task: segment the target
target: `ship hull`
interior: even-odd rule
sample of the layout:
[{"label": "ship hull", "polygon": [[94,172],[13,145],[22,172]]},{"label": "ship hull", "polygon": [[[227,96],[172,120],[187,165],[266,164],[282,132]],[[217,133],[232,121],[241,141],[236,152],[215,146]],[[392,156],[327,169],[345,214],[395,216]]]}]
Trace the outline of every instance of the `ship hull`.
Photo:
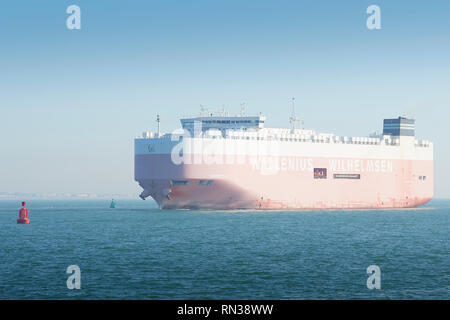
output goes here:
[{"label": "ship hull", "polygon": [[[433,196],[433,161],[425,158],[417,160],[411,159],[385,158],[381,159],[366,157],[353,158],[296,156],[292,157],[272,157],[268,160],[247,156],[231,163],[190,163],[174,164],[171,154],[136,154],[135,159],[135,178],[143,189],[142,197],[152,196],[161,209],[251,209],[272,210],[317,209],[359,209],[404,208],[419,206],[431,200]],[[326,169],[325,176],[320,176],[320,170]]]}]

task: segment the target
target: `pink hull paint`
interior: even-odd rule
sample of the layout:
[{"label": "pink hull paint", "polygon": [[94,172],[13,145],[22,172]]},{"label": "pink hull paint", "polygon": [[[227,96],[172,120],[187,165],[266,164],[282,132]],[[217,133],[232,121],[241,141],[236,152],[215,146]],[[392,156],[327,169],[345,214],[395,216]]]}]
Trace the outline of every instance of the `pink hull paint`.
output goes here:
[{"label": "pink hull paint", "polygon": [[[280,163],[278,172],[265,172],[252,164],[250,159],[246,158],[245,164],[186,164],[176,165],[172,162],[170,154],[136,154],[135,159],[135,178],[144,190],[143,197],[150,196],[164,209],[180,209],[184,208],[197,209],[352,209],[399,208],[414,207],[430,201],[433,196],[433,160],[384,160],[358,159],[342,159],[343,163],[336,162],[332,163],[330,158],[311,158],[312,165],[300,159],[299,165],[290,163]],[[314,168],[327,168],[327,179],[314,179]],[[359,174],[361,179],[335,179],[333,174]],[[172,180],[189,180],[189,185],[171,185]],[[199,185],[199,180],[213,180],[213,185]],[[424,180],[418,177],[426,176]]]}]

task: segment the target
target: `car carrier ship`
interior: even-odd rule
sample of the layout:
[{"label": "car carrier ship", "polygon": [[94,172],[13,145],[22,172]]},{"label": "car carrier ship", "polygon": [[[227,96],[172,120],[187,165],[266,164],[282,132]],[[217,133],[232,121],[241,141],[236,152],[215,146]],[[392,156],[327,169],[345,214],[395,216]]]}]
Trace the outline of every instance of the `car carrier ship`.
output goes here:
[{"label": "car carrier ship", "polygon": [[433,196],[433,142],[415,139],[415,120],[404,117],[384,120],[382,134],[374,134],[367,137],[348,137],[298,128],[265,128],[265,116],[214,116],[210,115],[181,119],[181,128],[166,134],[159,133],[159,116],[157,133],[144,132],[142,136],[135,139],[135,179],[143,189],[140,197],[144,199],[151,196],[162,209],[345,209],[414,207],[430,201]]}]

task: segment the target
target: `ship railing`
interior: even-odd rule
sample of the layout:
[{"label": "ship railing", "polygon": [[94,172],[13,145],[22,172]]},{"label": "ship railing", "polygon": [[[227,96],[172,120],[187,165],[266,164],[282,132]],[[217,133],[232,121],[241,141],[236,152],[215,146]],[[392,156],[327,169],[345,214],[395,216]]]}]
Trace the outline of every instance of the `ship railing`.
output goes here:
[{"label": "ship railing", "polygon": [[415,140],[415,146],[418,147],[429,147],[433,144],[430,141],[426,140]]},{"label": "ship railing", "polygon": [[265,140],[269,141],[292,142],[306,142],[319,143],[342,144],[351,144],[374,145],[378,145],[382,144],[389,145],[399,145],[399,141],[397,140],[386,139],[385,141],[378,138],[368,137],[342,137],[329,134],[322,135],[318,134],[311,135],[295,134],[265,134],[242,132],[229,132],[225,137],[226,139],[241,140]]},{"label": "ship railing", "polygon": [[[278,134],[269,134],[266,132],[253,132],[231,131],[222,134],[219,130],[208,133],[204,132],[200,137],[202,138],[217,139],[223,138],[227,139],[240,140],[270,141],[293,142],[325,143],[332,144],[346,144],[369,145],[377,145],[396,146],[400,145],[400,140],[386,136],[382,138],[368,137],[354,137],[338,136],[330,134],[299,134],[301,133],[288,134],[281,132]],[[140,138],[149,139],[170,139],[174,136],[169,133],[159,135],[156,133],[148,132],[144,132]],[[432,143],[427,140],[415,140],[415,145],[419,147],[429,147]]]}]

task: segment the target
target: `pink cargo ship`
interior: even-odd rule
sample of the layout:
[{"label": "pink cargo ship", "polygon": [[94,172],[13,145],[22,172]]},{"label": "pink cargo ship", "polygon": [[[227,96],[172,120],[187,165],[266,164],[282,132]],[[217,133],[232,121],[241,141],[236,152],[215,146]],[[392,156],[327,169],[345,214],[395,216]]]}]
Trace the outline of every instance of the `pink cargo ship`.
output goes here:
[{"label": "pink cargo ship", "polygon": [[296,128],[265,128],[265,116],[202,116],[181,119],[182,128],[168,134],[144,132],[142,137],[135,139],[135,179],[144,190],[140,196],[143,200],[150,195],[162,209],[333,209],[356,208],[395,208],[414,207],[430,201],[433,196],[433,144],[426,140],[417,140],[414,133],[415,120],[402,117],[384,120],[383,133],[366,137],[345,137]]}]

